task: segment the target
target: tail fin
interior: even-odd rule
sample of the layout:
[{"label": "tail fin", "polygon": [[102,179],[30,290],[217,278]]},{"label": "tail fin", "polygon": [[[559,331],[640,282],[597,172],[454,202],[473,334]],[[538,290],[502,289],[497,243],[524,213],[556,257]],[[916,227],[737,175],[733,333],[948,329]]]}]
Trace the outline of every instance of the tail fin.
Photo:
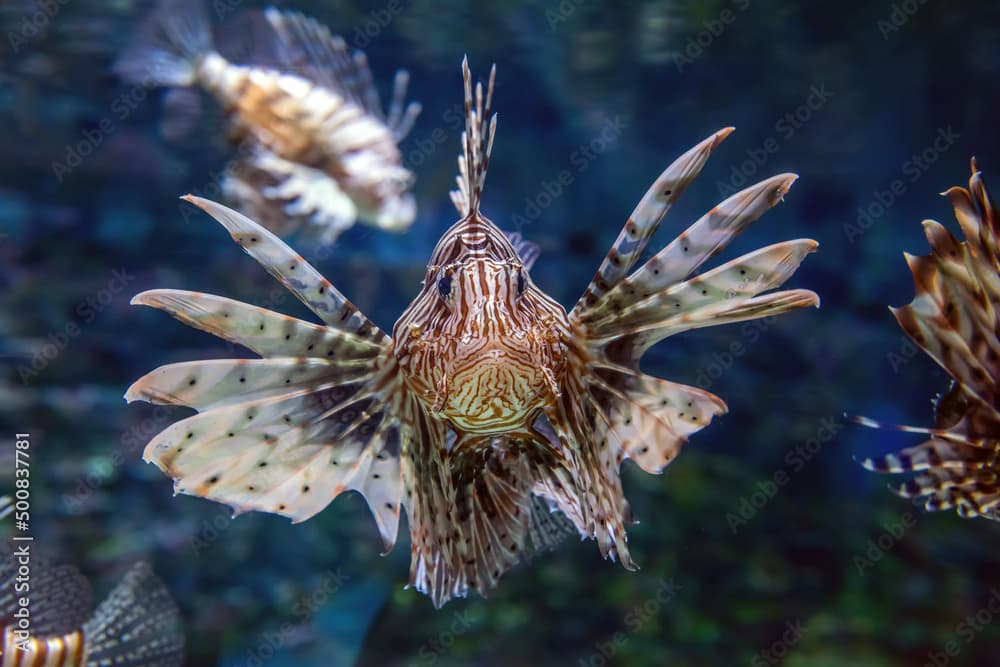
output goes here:
[{"label": "tail fin", "polygon": [[199,0],[164,0],[157,9],[142,25],[125,51],[119,58],[114,67],[117,74],[127,81],[146,86],[189,86],[196,83],[198,66],[203,56],[213,50],[210,22],[203,3]]},{"label": "tail fin", "polygon": [[87,652],[87,666],[110,665],[121,667],[179,667],[183,660],[184,639],[179,626],[179,613],[167,590],[146,564],[138,563],[126,575],[122,581],[98,608],[93,618],[83,626]]}]

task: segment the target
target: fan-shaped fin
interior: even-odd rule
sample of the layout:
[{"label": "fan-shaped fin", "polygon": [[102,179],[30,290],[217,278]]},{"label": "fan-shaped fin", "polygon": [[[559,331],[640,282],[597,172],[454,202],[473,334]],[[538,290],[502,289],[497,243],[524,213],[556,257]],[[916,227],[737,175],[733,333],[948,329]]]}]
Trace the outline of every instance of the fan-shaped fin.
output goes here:
[{"label": "fan-shaped fin", "polygon": [[[764,181],[734,195],[718,205],[691,226],[630,276],[621,280],[601,298],[574,312],[579,321],[589,324],[594,321],[606,320],[634,304],[636,300],[663,291],[670,291],[695,271],[708,259],[723,249],[741,232],[770,208],[779,202],[797,177],[792,174],[783,174]],[[793,243],[796,249],[811,252],[818,245],[813,241],[805,239]],[[734,262],[763,259],[755,252]],[[777,268],[763,265],[754,268],[773,274]],[[741,281],[737,278],[733,281],[738,285]],[[798,264],[789,268],[794,271]],[[692,282],[702,278],[696,276]]]},{"label": "fan-shaped fin", "polygon": [[[226,373],[224,382],[236,395],[226,397],[211,388],[201,396],[183,399],[192,403],[196,397],[208,402],[206,411],[176,423],[164,430],[147,445],[144,455],[175,480],[175,491],[205,497],[231,505],[237,513],[249,510],[267,511],[290,517],[298,523],[314,515],[345,490],[357,490],[366,497],[388,549],[394,544],[399,514],[400,493],[398,425],[387,413],[383,400],[370,392],[372,371],[353,379],[331,376],[329,385],[303,378],[283,392],[284,381],[262,380],[271,390],[261,397],[261,386],[249,386],[239,394],[240,365],[233,365]],[[183,374],[168,367],[162,376],[145,381],[154,386],[157,381],[173,381]],[[277,360],[262,360],[260,377],[267,377],[266,364]],[[158,392],[147,389],[146,393],[158,399]]]},{"label": "fan-shaped fin", "polygon": [[[93,594],[89,582],[76,568],[69,565],[58,565],[47,555],[32,547],[30,557],[31,574],[29,604],[31,616],[31,630],[34,637],[43,637],[66,634],[78,630],[90,616],[94,606]],[[14,614],[21,606],[18,601],[23,595],[16,588],[19,566],[25,564],[25,557],[17,553],[17,546],[5,543],[0,549],[0,629],[14,625]]]},{"label": "fan-shaped fin", "polygon": [[617,285],[626,276],[640,256],[666,213],[687,187],[700,173],[711,153],[735,128],[728,127],[715,133],[687,151],[664,170],[637,205],[587,289],[573,310],[580,313],[596,305],[602,296]]},{"label": "fan-shaped fin", "polygon": [[608,377],[596,373],[590,381],[607,397],[599,403],[605,418],[599,421],[597,437],[608,441],[608,447],[620,447],[620,458],[632,458],[645,472],[657,474],[674,459],[691,434],[707,426],[714,417],[728,412],[725,403],[718,397],[703,390],[638,373],[619,371]]},{"label": "fan-shaped fin", "polygon": [[686,328],[688,323],[701,322],[706,310],[713,316],[727,312],[726,305],[735,307],[748,299],[780,286],[792,276],[804,258],[816,249],[817,243],[809,238],[772,245],[735,259],[717,268],[666,288],[656,293],[637,292],[611,293],[606,298],[610,300],[611,310],[600,319],[587,325],[588,334],[593,338],[619,336],[622,332],[652,326],[662,329],[656,339],[661,339]]},{"label": "fan-shaped fin", "polygon": [[144,305],[164,310],[183,323],[245,347],[262,356],[315,357],[326,360],[338,360],[373,359],[385,350],[382,343],[341,330],[315,324],[242,302],[215,295],[181,290],[158,289],[142,292],[134,297],[130,303]]},{"label": "fan-shaped fin", "polygon": [[324,359],[308,358],[277,358],[273,359],[224,359],[176,363],[160,367],[134,383],[124,397],[130,402],[139,399],[161,404],[182,405],[195,408],[200,411],[312,391],[329,386],[362,381],[371,377],[373,365],[370,360],[328,362]]},{"label": "fan-shaped fin", "polygon": [[93,619],[83,626],[88,666],[111,665],[126,667],[178,667],[183,663],[184,638],[180,628],[178,611],[169,593],[146,563],[139,563],[128,572],[120,583],[97,609]]}]

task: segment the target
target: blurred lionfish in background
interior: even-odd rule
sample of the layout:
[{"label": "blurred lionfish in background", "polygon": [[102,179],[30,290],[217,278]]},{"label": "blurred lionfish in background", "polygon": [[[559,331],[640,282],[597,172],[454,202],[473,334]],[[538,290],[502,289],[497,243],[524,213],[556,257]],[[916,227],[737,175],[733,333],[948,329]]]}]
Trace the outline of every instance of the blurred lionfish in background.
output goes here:
[{"label": "blurred lionfish in background", "polygon": [[405,231],[415,220],[416,204],[411,191],[415,175],[403,166],[398,144],[408,135],[421,108],[417,103],[404,104],[409,74],[398,70],[388,114],[384,112],[363,52],[350,53],[345,41],[314,20],[300,14],[269,9],[264,14],[271,33],[274,66],[234,64],[214,49],[210,24],[203,5],[195,0],[162,3],[115,65],[124,79],[142,85],[199,86],[217,99],[230,117],[233,140],[240,144],[239,154],[227,169],[223,189],[228,199],[277,233],[286,234],[302,227],[317,231],[321,242],[331,243],[357,220],[389,231]]},{"label": "blurred lionfish in background", "polygon": [[162,309],[182,321],[255,351],[262,359],[223,359],[166,365],[142,377],[126,392],[126,399],[194,407],[200,413],[171,425],[149,443],[143,455],[175,480],[175,490],[231,504],[235,512],[262,510],[304,521],[345,491],[356,490],[366,498],[388,551],[395,543],[401,508],[407,509],[411,536],[411,584],[431,597],[436,607],[473,589],[484,595],[530,549],[547,546],[547,535],[567,521],[582,537],[595,539],[602,554],[633,570],[624,527],[633,520],[618,477],[621,463],[630,458],[647,472],[660,473],[690,436],[727,409],[721,399],[705,391],[645,375],[638,369],[641,356],[653,343],[688,329],[771,316],[819,303],[815,293],[803,289],[767,293],[783,284],[818,244],[805,238],[766,247],[694,276],[699,267],[784,196],[796,176],[787,173],[765,180],[721,202],[636,271],[630,272],[665,214],[732,128],[716,132],[680,157],[662,173],[636,207],[582,298],[569,313],[534,284],[528,271],[538,249],[503,233],[479,210],[497,119],[489,118],[495,67],[485,94],[480,83],[473,92],[468,64],[463,62],[466,120],[457,190],[450,194],[462,218],[443,235],[430,258],[422,290],[387,336],[299,255],[247,217],[208,200],[186,196],[225,226],[235,240],[325,322],[317,325],[226,298],[181,290],[154,290],[138,294],[132,302]]},{"label": "blurred lionfish in background", "polygon": [[[1000,521],[1000,466],[997,459],[1000,452],[1000,337],[1000,312],[1000,212],[990,197],[973,158],[969,188],[953,187],[943,194],[949,198],[966,241],[960,242],[943,226],[932,219],[922,222],[932,253],[921,257],[904,254],[915,282],[915,297],[909,305],[891,310],[905,333],[953,378],[949,390],[937,398],[933,428],[889,427],[930,436],[925,442],[882,457],[864,459],[861,464],[871,471],[894,473],[921,472],[893,490],[903,497],[923,499],[928,512],[954,508],[964,518],[980,516]],[[875,428],[886,425],[861,417],[858,422]]]},{"label": "blurred lionfish in background", "polygon": [[[30,577],[19,576],[19,567],[23,565],[23,554],[5,547],[0,554],[0,629],[3,633],[0,654],[3,667],[97,667],[107,665],[126,667],[179,667],[183,661],[184,637],[180,630],[178,611],[169,593],[145,563],[139,563],[132,567],[99,607],[93,612],[93,596],[89,583],[77,569],[67,565],[55,565],[47,558],[30,553]],[[22,596],[30,599],[30,634],[19,626]]]}]

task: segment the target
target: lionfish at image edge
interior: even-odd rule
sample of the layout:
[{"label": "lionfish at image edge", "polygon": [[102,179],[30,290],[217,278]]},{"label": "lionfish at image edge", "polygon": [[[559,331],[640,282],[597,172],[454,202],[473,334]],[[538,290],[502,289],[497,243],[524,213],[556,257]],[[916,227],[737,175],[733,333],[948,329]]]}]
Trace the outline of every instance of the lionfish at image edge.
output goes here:
[{"label": "lionfish at image edge", "polygon": [[1000,312],[1000,212],[990,197],[981,174],[973,158],[968,189],[955,186],[945,191],[965,239],[960,242],[941,223],[925,219],[923,228],[932,252],[925,256],[904,255],[914,280],[915,296],[910,304],[891,310],[906,335],[953,378],[949,390],[935,400],[935,422],[929,429],[910,426],[891,427],[864,417],[857,420],[862,424],[924,434],[929,437],[923,443],[879,457],[864,458],[862,465],[869,470],[888,473],[920,473],[892,490],[901,496],[921,501],[928,512],[954,508],[963,518],[984,517],[1000,521],[1000,385]]}]

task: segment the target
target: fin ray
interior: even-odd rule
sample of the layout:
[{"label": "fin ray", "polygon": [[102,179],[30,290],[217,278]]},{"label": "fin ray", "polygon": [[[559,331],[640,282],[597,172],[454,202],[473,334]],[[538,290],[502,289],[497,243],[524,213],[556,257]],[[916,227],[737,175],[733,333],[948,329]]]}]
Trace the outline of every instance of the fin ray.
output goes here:
[{"label": "fin ray", "polygon": [[238,212],[215,202],[187,194],[183,199],[201,208],[224,226],[236,242],[329,326],[382,343],[388,342],[388,336],[359,311],[345,296],[307,262],[273,234]]},{"label": "fin ray", "polygon": [[183,661],[184,639],[180,627],[178,610],[168,591],[146,563],[137,563],[98,608],[93,619],[84,626],[88,665],[112,665],[126,667],[179,667]]}]

